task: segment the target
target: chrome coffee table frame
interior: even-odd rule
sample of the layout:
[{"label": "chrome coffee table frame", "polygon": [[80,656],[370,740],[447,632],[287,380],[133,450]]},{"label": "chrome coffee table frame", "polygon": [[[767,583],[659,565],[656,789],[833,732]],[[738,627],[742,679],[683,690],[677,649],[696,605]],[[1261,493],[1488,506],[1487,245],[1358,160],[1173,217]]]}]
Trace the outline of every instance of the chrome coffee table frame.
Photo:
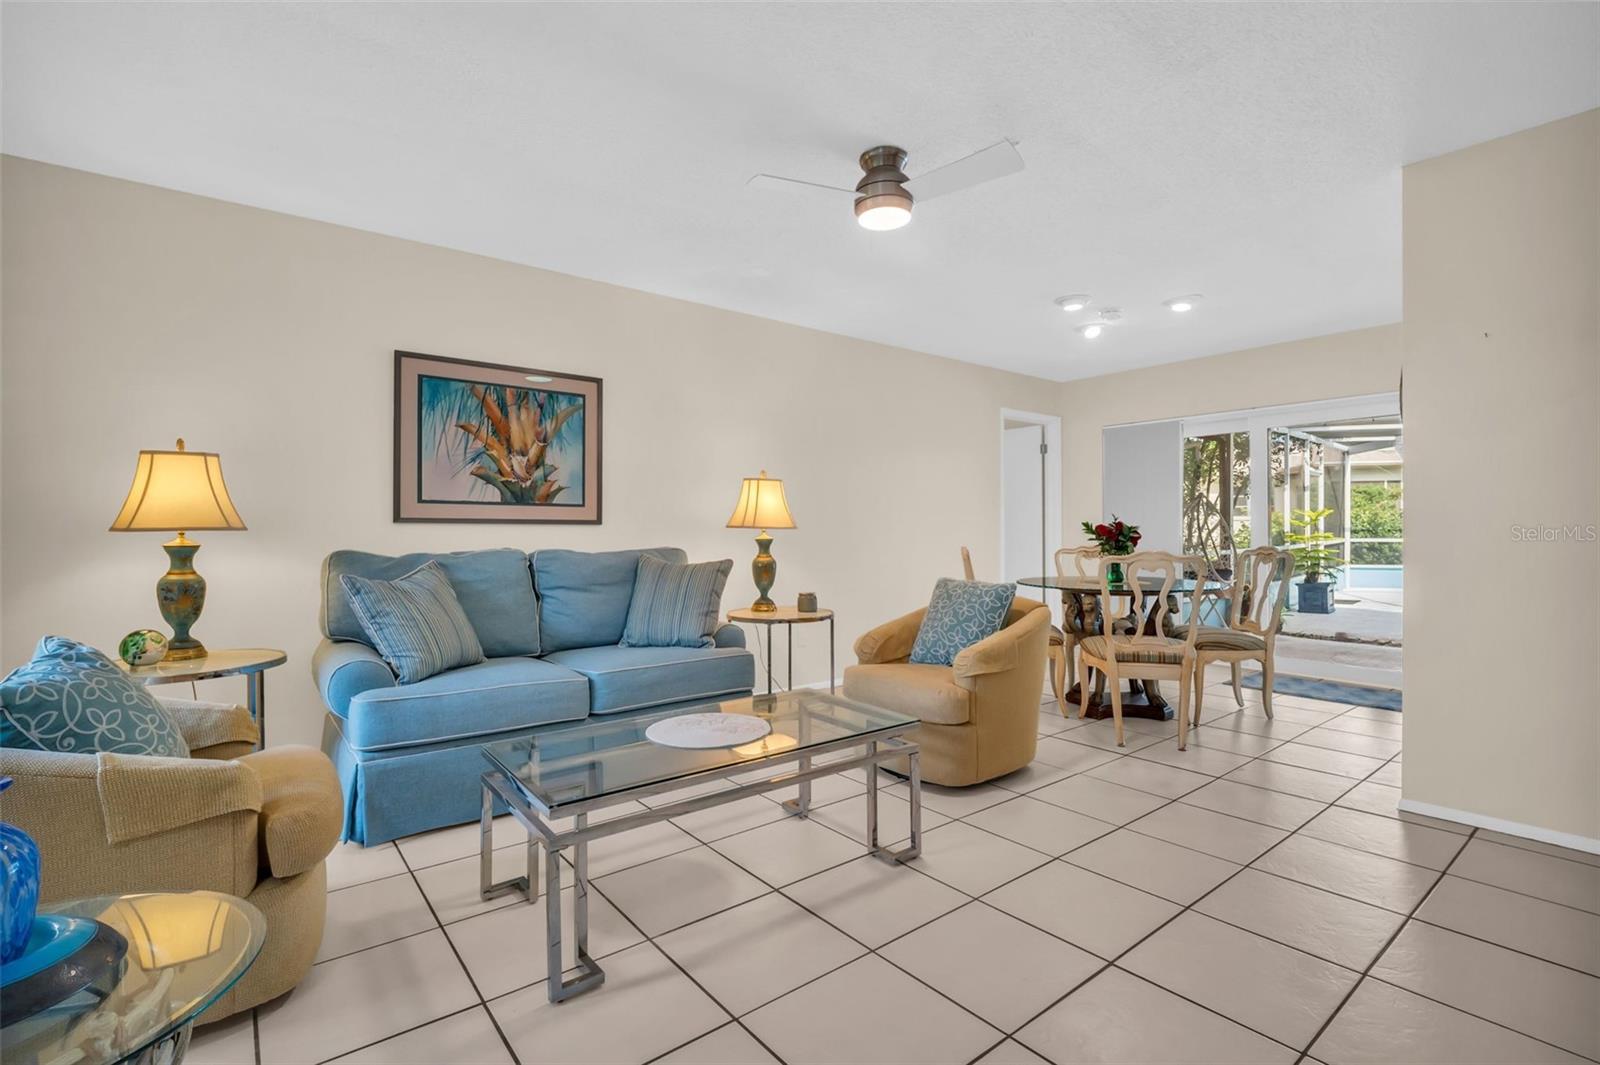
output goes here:
[{"label": "chrome coffee table frame", "polygon": [[[545,850],[544,884],[549,1001],[557,1003],[602,985],[606,974],[587,952],[588,914],[587,845],[593,840],[778,789],[799,785],[800,798],[782,804],[794,816],[808,816],[810,781],[856,768],[871,767],[867,775],[867,852],[889,863],[909,862],[920,854],[922,831],[919,745],[900,737],[918,727],[915,720],[860,735],[841,738],[800,751],[790,750],[559,806],[559,817],[573,819],[570,829],[556,830],[548,807],[516,784],[492,757],[490,769],[483,773],[480,825],[480,897],[485,901],[516,892],[532,903],[539,898],[539,846]],[[903,848],[892,849],[879,843],[878,764],[901,757],[909,762],[909,840]],[[528,832],[526,875],[495,882],[492,870],[492,822],[497,798]],[[638,799],[777,767],[790,762],[798,763],[795,770],[592,824],[588,815],[598,810]],[[560,855],[570,848],[575,876],[574,911],[577,976],[565,978],[562,957]],[[857,753],[816,765],[816,757],[841,751]]]}]

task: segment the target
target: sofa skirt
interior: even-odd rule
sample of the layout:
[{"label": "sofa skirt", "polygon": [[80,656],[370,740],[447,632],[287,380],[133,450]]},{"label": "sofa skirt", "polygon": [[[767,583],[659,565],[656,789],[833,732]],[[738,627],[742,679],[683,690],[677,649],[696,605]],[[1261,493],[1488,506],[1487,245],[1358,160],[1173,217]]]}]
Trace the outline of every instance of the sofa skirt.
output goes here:
[{"label": "sofa skirt", "polygon": [[[359,752],[352,749],[344,734],[342,719],[325,712],[322,748],[335,765],[343,793],[344,809],[342,839],[369,846],[434,829],[477,821],[481,813],[481,777],[488,765],[480,751],[483,744],[524,735],[574,729],[574,722],[555,723],[542,729],[524,729],[393,750]],[[608,723],[679,708],[705,705],[704,698],[605,716]],[[747,691],[726,696],[733,699],[750,695]],[[496,815],[505,812],[504,805],[496,801]]]}]

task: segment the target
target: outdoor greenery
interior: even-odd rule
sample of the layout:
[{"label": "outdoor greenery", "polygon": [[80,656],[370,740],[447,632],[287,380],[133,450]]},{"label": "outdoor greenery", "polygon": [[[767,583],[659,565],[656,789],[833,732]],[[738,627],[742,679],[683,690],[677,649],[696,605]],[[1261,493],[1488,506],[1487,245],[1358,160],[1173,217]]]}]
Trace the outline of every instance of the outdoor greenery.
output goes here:
[{"label": "outdoor greenery", "polygon": [[[1351,536],[1356,537],[1403,537],[1402,487],[1397,484],[1373,483],[1358,483],[1351,486]],[[1401,564],[1403,559],[1403,544],[1354,544],[1360,551],[1360,561],[1369,564]]]},{"label": "outdoor greenery", "polygon": [[1248,498],[1250,479],[1248,435],[1240,433],[1189,438],[1186,442],[1183,455],[1183,495],[1184,549],[1186,553],[1202,555],[1216,564],[1229,567],[1235,552],[1250,548],[1248,523],[1233,524],[1233,510],[1239,502]]}]

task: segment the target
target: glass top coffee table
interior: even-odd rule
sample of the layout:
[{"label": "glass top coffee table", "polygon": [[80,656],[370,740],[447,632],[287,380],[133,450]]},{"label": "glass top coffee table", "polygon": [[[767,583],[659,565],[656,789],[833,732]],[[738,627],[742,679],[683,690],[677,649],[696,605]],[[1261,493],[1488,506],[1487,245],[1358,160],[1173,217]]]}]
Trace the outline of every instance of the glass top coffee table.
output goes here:
[{"label": "glass top coffee table", "polygon": [[[515,892],[534,902],[539,894],[539,848],[543,848],[549,1000],[556,1003],[601,985],[605,973],[587,953],[587,845],[593,840],[759,794],[794,787],[798,796],[782,804],[793,816],[808,816],[813,779],[867,767],[867,852],[888,862],[907,862],[921,853],[921,784],[918,746],[903,737],[918,726],[917,719],[824,692],[804,690],[620,717],[594,716],[571,725],[549,726],[536,733],[486,744],[480,829],[480,894],[486,900]],[[735,747],[693,750],[661,746],[647,739],[644,731],[656,721],[688,713],[748,714],[769,722],[772,730],[764,738]],[[901,758],[909,764],[910,839],[900,850],[879,845],[877,765]],[[494,883],[492,876],[492,817],[499,802],[528,830],[527,875]],[[577,976],[563,978],[560,855],[569,849],[575,874],[574,908]],[[679,791],[687,794],[640,810],[591,822],[591,815],[608,807]]]}]

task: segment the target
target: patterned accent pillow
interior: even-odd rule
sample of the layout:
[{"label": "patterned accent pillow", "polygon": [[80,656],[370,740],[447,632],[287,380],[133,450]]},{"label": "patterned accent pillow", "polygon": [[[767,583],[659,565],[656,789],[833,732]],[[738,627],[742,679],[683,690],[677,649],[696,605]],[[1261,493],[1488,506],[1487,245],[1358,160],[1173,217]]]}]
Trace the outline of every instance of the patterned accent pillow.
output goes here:
[{"label": "patterned accent pillow", "polygon": [[431,560],[396,580],[370,579],[347,573],[339,577],[362,628],[402,684],[413,683],[455,668],[484,662],[483,648],[445,573],[436,561]]},{"label": "patterned accent pillow", "polygon": [[106,752],[186,758],[190,752],[176,725],[158,700],[99,650],[63,637],[46,635],[37,646],[32,660],[0,680],[0,746],[68,753]]},{"label": "patterned accent pillow", "polygon": [[950,665],[961,651],[1002,629],[1016,592],[1014,585],[940,578],[936,584],[930,604],[918,632],[910,658],[912,663]]},{"label": "patterned accent pillow", "polygon": [[621,644],[632,647],[712,647],[720,613],[721,597],[732,566],[732,560],[691,564],[672,563],[647,554],[640,555]]}]

